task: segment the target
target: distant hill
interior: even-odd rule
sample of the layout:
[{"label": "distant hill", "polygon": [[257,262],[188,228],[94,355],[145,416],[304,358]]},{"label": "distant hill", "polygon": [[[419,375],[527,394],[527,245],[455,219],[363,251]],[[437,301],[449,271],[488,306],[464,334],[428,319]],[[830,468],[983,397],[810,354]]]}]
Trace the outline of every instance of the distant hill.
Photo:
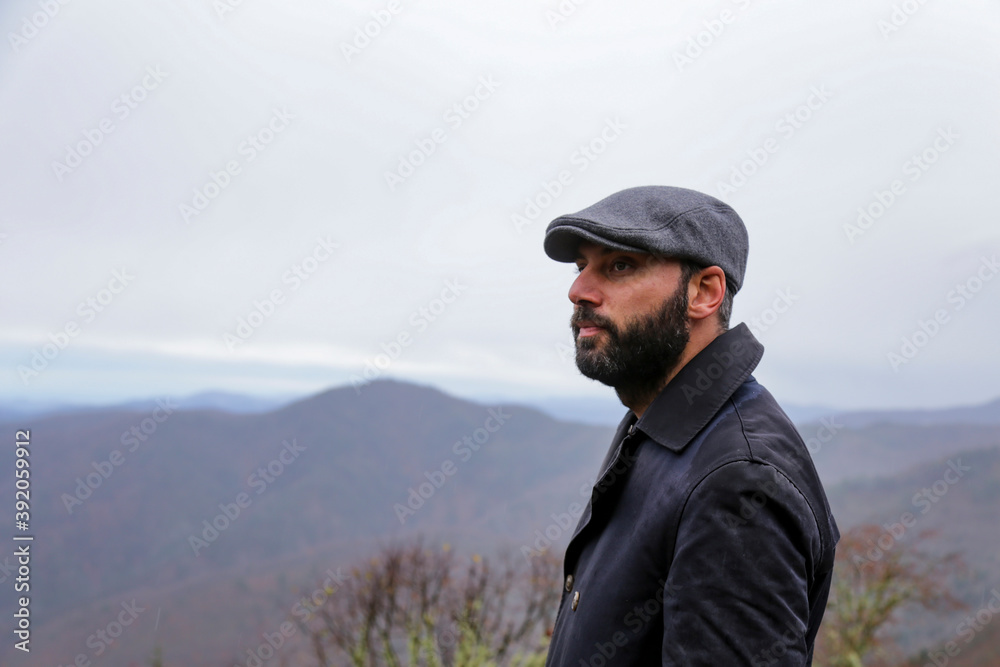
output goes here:
[{"label": "distant hill", "polygon": [[937,460],[956,452],[988,448],[1000,444],[1000,424],[950,424],[916,425],[877,423],[860,427],[850,427],[839,416],[825,421],[799,425],[798,429],[809,448],[824,484],[828,487],[850,479],[879,477],[898,474],[924,462]]},{"label": "distant hill", "polygon": [[[451,534],[452,541],[487,549],[502,543],[525,543],[550,522],[546,517],[581,499],[578,489],[595,475],[612,436],[612,430],[560,422],[538,411],[520,406],[486,406],[456,399],[431,388],[383,380],[365,387],[358,395],[351,387],[334,389],[267,413],[238,415],[211,410],[97,411],[31,419],[33,525],[35,529],[34,612],[39,628],[88,605],[129,596],[136,590],[167,590],[188,581],[223,578],[307,553],[342,545],[416,533]],[[13,498],[12,448],[0,453],[0,497]],[[39,646],[83,645],[87,635],[41,633]],[[10,614],[13,598],[0,596],[0,614]],[[232,521],[221,514],[234,513],[242,493],[246,505]],[[215,538],[205,522],[226,526]],[[0,430],[11,434],[15,424],[4,423]],[[0,546],[0,563],[11,550]]]},{"label": "distant hill", "polygon": [[[806,425],[832,416],[847,427],[858,428],[880,424],[893,424],[915,426],[960,424],[967,425],[1000,425],[1000,397],[986,404],[938,409],[848,411],[825,406],[801,405],[781,400],[780,405],[796,425]],[[616,426],[627,412],[611,389],[607,389],[603,396],[553,396],[513,401],[519,404],[531,406],[559,420],[602,426]],[[185,409],[212,409],[238,414],[246,414],[270,411],[291,403],[304,397],[292,395],[262,397],[221,391],[207,391],[173,399]],[[23,417],[87,412],[97,410],[126,411],[151,409],[157,399],[145,399],[107,405],[89,405],[52,401],[0,400],[0,422]],[[510,403],[510,399],[484,394],[468,399],[476,403]]]},{"label": "distant hill", "polygon": [[[168,415],[154,404],[43,416],[0,423],[2,433],[29,426],[32,432],[33,611],[40,664],[69,664],[78,652],[89,653],[87,638],[132,598],[148,609],[99,664],[115,667],[146,659],[156,641],[163,641],[171,665],[224,664],[286,613],[295,589],[309,589],[325,568],[349,565],[385,541],[420,534],[476,551],[528,545],[573,503],[586,501],[579,490],[592,481],[612,437],[613,428],[560,421],[531,406],[485,405],[455,398],[430,387],[380,380],[360,390],[344,386],[270,410],[238,414],[217,409],[175,409]],[[969,550],[971,560],[992,578],[998,573],[991,508],[998,507],[1000,425],[917,425],[874,423],[855,428],[835,421],[836,429],[815,454],[840,526],[897,519],[923,484],[934,483],[950,455],[974,462],[974,470],[926,515],[926,525],[941,528],[941,543]],[[13,498],[12,450],[0,450],[0,497]],[[9,637],[0,637],[0,664],[12,664]],[[807,441],[825,424],[818,422],[800,427]],[[12,612],[12,596],[0,596],[0,615]],[[561,531],[552,548],[563,549],[570,531]],[[12,549],[0,543],[0,565]]]},{"label": "distant hill", "polygon": [[861,411],[839,413],[837,418],[851,428],[856,428],[878,424],[900,424],[922,426],[955,424],[972,425],[1000,425],[1000,398],[982,405],[958,407],[943,409]]},{"label": "distant hill", "polygon": [[[150,398],[109,405],[92,405],[54,401],[22,400],[7,400],[0,403],[0,421],[12,421],[23,418],[103,411],[117,412],[128,411],[149,411],[156,405],[156,399]],[[179,398],[173,397],[172,400],[186,410],[201,409],[217,410],[237,414],[259,413],[275,409],[296,400],[294,396],[280,396],[262,397],[226,392],[210,391]]]},{"label": "distant hill", "polygon": [[[806,425],[816,422],[821,418],[835,417],[837,422],[854,429],[881,424],[890,424],[910,426],[947,425],[955,424],[968,425],[1000,425],[1000,398],[982,405],[938,409],[899,410],[846,411],[829,407],[800,405],[783,400],[779,401],[783,409],[796,425]],[[627,411],[609,389],[604,397],[554,397],[534,399],[531,404],[560,420],[611,426],[616,426]]]},{"label": "distant hill", "polygon": [[[953,593],[970,604],[973,614],[977,609],[984,592],[1000,585],[1000,532],[997,528],[996,513],[1000,505],[1000,437],[990,448],[952,453],[945,458],[916,465],[894,475],[848,481],[826,489],[836,519],[841,529],[864,523],[883,525],[888,536],[884,538],[890,549],[896,548],[896,534],[900,545],[909,545],[922,531],[932,531],[933,537],[925,546],[931,554],[962,553],[971,571],[970,576],[957,583]],[[904,646],[914,649],[930,642],[948,640],[969,610],[943,615],[919,614],[909,619],[902,635]]]},{"label": "distant hill", "polygon": [[[921,651],[912,659],[899,667],[924,667],[928,665],[945,664],[949,667],[995,667],[1000,664],[1000,625],[994,614],[993,621],[983,625],[969,624],[961,625],[960,621],[949,628],[950,633],[940,644]],[[969,611],[973,616],[984,607],[975,605]],[[986,596],[991,596],[987,591]]]},{"label": "distant hill", "polygon": [[[538,398],[531,401],[531,405],[560,420],[604,426],[617,426],[627,411],[612,390],[608,389],[604,397],[564,397],[556,396],[545,398]],[[782,403],[782,407],[795,424],[805,423],[839,412],[829,408],[810,406],[804,406]]]}]

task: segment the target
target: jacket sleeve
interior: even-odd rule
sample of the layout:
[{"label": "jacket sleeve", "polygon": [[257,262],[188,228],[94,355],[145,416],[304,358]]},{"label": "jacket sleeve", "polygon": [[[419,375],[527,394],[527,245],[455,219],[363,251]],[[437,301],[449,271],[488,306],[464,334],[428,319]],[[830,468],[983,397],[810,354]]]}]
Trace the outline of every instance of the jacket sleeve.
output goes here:
[{"label": "jacket sleeve", "polygon": [[809,616],[809,588],[816,557],[820,552],[819,532],[810,506],[792,483],[773,466],[751,461],[733,461],[713,470],[691,491],[680,518],[672,561],[664,588],[662,665],[747,665],[751,667],[808,665],[812,657],[806,637]]}]

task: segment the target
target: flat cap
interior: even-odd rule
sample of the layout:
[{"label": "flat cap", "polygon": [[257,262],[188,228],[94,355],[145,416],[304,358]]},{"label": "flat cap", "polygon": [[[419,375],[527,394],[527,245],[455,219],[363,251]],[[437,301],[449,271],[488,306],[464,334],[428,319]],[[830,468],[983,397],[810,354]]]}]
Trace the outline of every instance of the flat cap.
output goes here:
[{"label": "flat cap", "polygon": [[653,253],[669,257],[689,259],[706,266],[718,266],[725,272],[728,288],[735,294],[741,286],[745,273],[748,251],[748,234],[743,221],[731,207],[714,197],[689,189],[665,186],[642,186],[622,190],[577,213],[560,216],[548,225],[543,243],[546,254],[558,262],[573,262],[577,257],[578,244],[585,240],[624,251]]}]

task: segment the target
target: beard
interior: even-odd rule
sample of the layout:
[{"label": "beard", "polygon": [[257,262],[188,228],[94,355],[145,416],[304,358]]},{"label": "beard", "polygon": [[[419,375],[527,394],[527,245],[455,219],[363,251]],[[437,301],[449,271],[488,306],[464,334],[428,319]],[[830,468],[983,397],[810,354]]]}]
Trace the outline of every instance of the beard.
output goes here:
[{"label": "beard", "polygon": [[[627,406],[648,405],[662,389],[668,375],[677,365],[690,337],[690,327],[687,317],[688,300],[686,284],[682,284],[653,314],[631,318],[620,328],[608,319],[583,306],[576,309],[570,321],[576,347],[576,365],[583,375],[614,388],[622,403]],[[588,320],[603,328],[603,332],[579,339],[579,322]]]}]

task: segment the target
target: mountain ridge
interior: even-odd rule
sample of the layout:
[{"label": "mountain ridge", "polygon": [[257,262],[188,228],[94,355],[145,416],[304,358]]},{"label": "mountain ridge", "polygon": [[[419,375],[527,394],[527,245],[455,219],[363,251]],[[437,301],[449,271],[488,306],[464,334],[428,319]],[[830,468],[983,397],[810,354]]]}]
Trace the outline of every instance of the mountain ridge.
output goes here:
[{"label": "mountain ridge", "polygon": [[[248,629],[274,620],[262,605],[282,600],[290,587],[310,586],[308,572],[315,566],[348,565],[379,542],[411,539],[418,535],[478,552],[527,546],[574,503],[581,503],[612,438],[613,428],[560,421],[531,406],[478,403],[449,395],[433,387],[381,379],[363,387],[340,386],[261,413],[235,414],[212,409],[173,408],[169,402],[152,409],[59,414],[32,419],[33,524],[37,531],[35,614],[40,639],[69,651],[84,644],[94,622],[123,599],[141,595],[164,611],[164,625],[209,655],[220,649],[202,630],[226,615],[221,631],[229,641],[239,641]],[[981,476],[971,475],[928,515],[928,525],[948,529],[951,541],[983,552],[976,533],[989,534],[992,520],[983,513],[1000,482],[999,425],[900,425],[881,423],[854,428],[836,419],[801,427],[804,441],[818,445],[814,455],[842,530],[857,521],[892,522],[912,506],[912,495],[941,476],[947,458],[974,451]],[[0,453],[0,495],[13,495],[12,452]],[[151,647],[143,655],[124,649],[106,665],[126,667],[125,655],[144,660]],[[561,530],[552,540],[555,551],[564,548],[571,530]],[[979,553],[979,568],[992,570],[1000,565]],[[9,597],[0,598],[0,613],[9,613]],[[58,651],[50,656],[54,665],[68,658]],[[157,610],[140,621],[152,627]],[[0,547],[0,563],[10,555]],[[181,622],[184,614],[200,622]]]}]

